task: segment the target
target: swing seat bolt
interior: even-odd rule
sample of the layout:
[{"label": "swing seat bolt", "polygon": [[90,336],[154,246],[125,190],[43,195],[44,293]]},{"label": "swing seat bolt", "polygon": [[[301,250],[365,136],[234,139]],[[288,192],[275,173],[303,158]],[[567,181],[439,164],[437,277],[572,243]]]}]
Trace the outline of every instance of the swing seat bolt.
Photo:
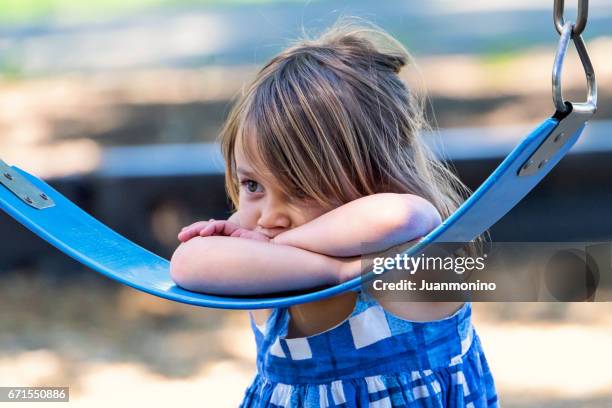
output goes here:
[{"label": "swing seat bolt", "polygon": [[553,140],[554,143],[558,142],[561,138],[565,136],[565,133],[563,132],[559,133]]},{"label": "swing seat bolt", "polygon": [[44,193],[41,193],[40,196],[43,200],[48,200],[48,196]]},{"label": "swing seat bolt", "polygon": [[34,203],[33,202],[33,200],[28,196],[26,196],[25,199],[26,202],[30,204]]},{"label": "swing seat bolt", "polygon": [[4,177],[10,180],[14,179],[13,178],[13,176],[9,173],[4,173]]}]

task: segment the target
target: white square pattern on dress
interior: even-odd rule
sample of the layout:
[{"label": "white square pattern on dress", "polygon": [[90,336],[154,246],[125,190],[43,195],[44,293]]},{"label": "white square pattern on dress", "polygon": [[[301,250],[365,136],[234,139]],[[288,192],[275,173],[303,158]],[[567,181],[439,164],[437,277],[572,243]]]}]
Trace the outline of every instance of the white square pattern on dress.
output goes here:
[{"label": "white square pattern on dress", "polygon": [[319,384],[319,396],[320,408],[328,408],[329,406],[329,402],[327,396],[327,387],[325,384],[321,384],[320,386]]},{"label": "white square pattern on dress", "polygon": [[381,377],[379,376],[368,376],[370,377],[365,377],[365,380],[367,384],[368,392],[370,394],[386,390],[386,387]]},{"label": "white square pattern on dress", "polygon": [[334,404],[338,405],[346,403],[346,400],[344,392],[342,380],[337,380],[331,383],[331,391],[334,402]]},{"label": "white square pattern on dress", "polygon": [[270,403],[277,405],[281,407],[289,407],[291,400],[291,396],[293,388],[292,385],[289,384],[277,383],[273,391],[271,396]]},{"label": "white square pattern on dress", "polygon": [[364,347],[391,336],[391,332],[383,309],[379,306],[373,306],[350,318],[349,321],[351,331],[355,347],[357,349]]},{"label": "white square pattern on dress", "polygon": [[291,355],[291,359],[296,360],[300,360],[312,358],[312,352],[307,338],[295,338],[293,339],[285,339]]},{"label": "white square pattern on dress", "polygon": [[467,383],[463,371],[459,371],[455,373],[450,374],[454,384],[461,385],[463,389],[463,392],[464,396],[468,396],[470,392],[469,388]]},{"label": "white square pattern on dress", "polygon": [[412,388],[414,398],[416,399],[425,398],[429,397],[430,394],[428,389],[426,385],[422,385],[420,386],[416,386]]}]

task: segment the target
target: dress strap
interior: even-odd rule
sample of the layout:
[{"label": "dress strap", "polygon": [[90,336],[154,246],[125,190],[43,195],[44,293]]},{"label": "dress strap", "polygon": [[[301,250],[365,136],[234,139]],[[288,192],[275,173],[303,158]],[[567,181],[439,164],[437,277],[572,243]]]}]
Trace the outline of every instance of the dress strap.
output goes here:
[{"label": "dress strap", "polygon": [[369,308],[378,304],[377,299],[373,297],[367,288],[360,287],[358,293],[358,297],[356,303],[354,314],[357,314],[362,312]]},{"label": "dress strap", "polygon": [[267,336],[272,332],[279,330],[279,324],[286,317],[282,314],[287,312],[287,308],[283,307],[279,307],[277,308],[272,308],[271,313],[267,318],[265,322],[261,325],[256,324],[253,315],[251,311],[249,311],[249,314],[252,326],[258,330],[262,335]]}]

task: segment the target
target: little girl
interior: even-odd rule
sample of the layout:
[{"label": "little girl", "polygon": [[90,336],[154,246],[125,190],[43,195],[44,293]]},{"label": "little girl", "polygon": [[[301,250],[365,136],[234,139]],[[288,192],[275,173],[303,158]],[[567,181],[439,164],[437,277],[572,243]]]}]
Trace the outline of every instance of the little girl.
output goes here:
[{"label": "little girl", "polygon": [[[397,75],[411,57],[400,43],[378,27],[341,21],[315,40],[301,40],[266,63],[232,110],[220,137],[226,164],[226,188],[236,209],[228,220],[200,221],[182,229],[177,238],[182,242],[171,259],[172,280],[188,290],[219,294],[259,294],[334,285],[356,277],[362,272],[362,256],[417,240],[435,227],[459,205],[466,187],[426,149],[420,134],[425,125],[422,100],[407,88]],[[386,302],[363,290],[291,307],[249,311],[257,348],[257,371],[240,407],[498,407],[495,385],[478,337],[471,323],[471,303]]]}]

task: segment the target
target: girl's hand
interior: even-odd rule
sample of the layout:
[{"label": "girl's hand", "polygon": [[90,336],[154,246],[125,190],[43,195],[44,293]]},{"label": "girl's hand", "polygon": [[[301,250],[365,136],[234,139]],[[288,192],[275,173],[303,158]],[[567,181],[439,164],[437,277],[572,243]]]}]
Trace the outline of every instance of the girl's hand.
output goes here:
[{"label": "girl's hand", "polygon": [[237,237],[260,241],[273,243],[273,241],[267,236],[261,233],[243,228],[239,228],[230,235],[230,236],[235,237]]},{"label": "girl's hand", "polygon": [[209,221],[199,221],[185,227],[179,232],[178,237],[179,241],[185,242],[192,238],[199,236],[222,235],[229,236],[238,229],[241,227],[234,223],[223,220],[216,220],[211,218]]},{"label": "girl's hand", "polygon": [[260,233],[243,228],[232,222],[224,220],[217,220],[211,219],[208,221],[200,221],[183,228],[181,232],[178,234],[178,238],[181,242],[185,242],[192,238],[199,236],[203,237],[216,235],[236,237],[264,241],[269,241],[268,237]]}]

